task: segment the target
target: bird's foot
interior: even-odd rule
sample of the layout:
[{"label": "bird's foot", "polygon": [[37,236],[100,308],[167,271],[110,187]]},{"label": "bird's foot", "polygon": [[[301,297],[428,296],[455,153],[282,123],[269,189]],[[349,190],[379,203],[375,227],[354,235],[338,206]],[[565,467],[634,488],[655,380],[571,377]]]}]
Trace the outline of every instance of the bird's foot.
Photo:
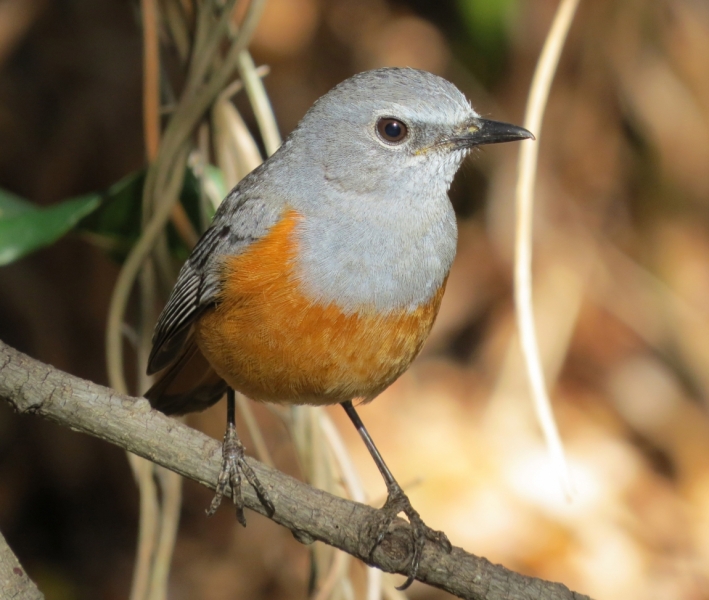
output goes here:
[{"label": "bird's foot", "polygon": [[253,487],[269,516],[273,515],[275,509],[265,489],[252,469],[244,459],[244,447],[238,437],[234,424],[230,423],[227,427],[222,446],[222,464],[214,497],[207,511],[207,515],[211,516],[216,512],[227,489],[227,484],[231,489],[231,496],[236,508],[237,521],[246,527],[246,521],[244,513],[244,503],[241,488],[242,474]]},{"label": "bird's foot", "polygon": [[425,524],[417,511],[413,508],[409,499],[398,484],[395,483],[389,487],[387,500],[380,511],[383,515],[377,529],[376,540],[370,552],[370,556],[382,541],[392,523],[399,513],[403,512],[408,519],[412,530],[413,542],[413,550],[407,573],[407,579],[402,586],[398,587],[399,590],[405,590],[412,584],[416,577],[419,567],[424,545],[427,540],[443,547],[447,553],[452,550],[452,546],[444,532],[434,530]]}]

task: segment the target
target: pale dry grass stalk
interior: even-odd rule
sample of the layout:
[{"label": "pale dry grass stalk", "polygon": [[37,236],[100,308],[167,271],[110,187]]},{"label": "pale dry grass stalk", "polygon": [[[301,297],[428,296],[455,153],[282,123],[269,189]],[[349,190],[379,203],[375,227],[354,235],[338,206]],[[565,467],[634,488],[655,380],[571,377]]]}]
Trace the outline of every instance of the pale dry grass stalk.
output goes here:
[{"label": "pale dry grass stalk", "polygon": [[[256,144],[229,98],[243,86],[249,96],[264,144],[270,156],[281,144],[277,125],[261,79],[268,70],[256,68],[245,47],[263,7],[263,0],[251,0],[239,32],[231,22],[231,12],[236,0],[227,0],[218,12],[211,0],[194,7],[173,5],[174,0],[163,0],[161,7],[180,56],[189,69],[184,91],[170,111],[167,129],[160,131],[158,25],[160,16],[156,0],[145,0],[145,108],[146,151],[150,164],[144,188],[144,231],[124,264],[113,293],[107,328],[107,358],[110,382],[115,389],[127,393],[120,336],[129,294],[137,278],[141,285],[141,318],[136,330],[139,380],[141,391],[150,383],[144,373],[154,318],[153,311],[157,290],[151,257],[163,278],[172,268],[163,233],[166,222],[171,220],[188,247],[195,242],[197,235],[177,200],[188,156],[202,182],[202,199],[212,203],[215,189],[207,174],[211,139],[229,188],[261,162]],[[179,515],[180,485],[173,477],[142,464],[131,458],[141,492],[141,527],[134,585],[131,600],[163,600],[166,596],[167,580]],[[364,500],[363,490],[352,475],[353,466],[334,427],[327,435],[339,449],[335,457],[321,429],[318,409],[303,408],[291,412],[290,422],[294,429],[296,448],[308,479],[326,490],[342,493],[340,482],[344,470],[349,481],[348,493]],[[347,597],[353,588],[349,573],[350,556],[319,544],[315,554],[319,572],[327,574],[319,592],[319,598]],[[267,463],[272,463],[261,432],[246,400],[240,399],[239,407],[259,457]],[[381,573],[368,569],[368,599],[381,598]],[[212,103],[211,129],[198,124]],[[220,49],[224,35],[234,41],[222,58]],[[238,68],[241,80],[228,85],[230,76]],[[197,128],[199,132],[197,148],[193,150],[191,135]],[[188,46],[185,36],[193,27],[195,37]],[[162,506],[158,501],[156,478],[162,492]],[[188,18],[191,7],[194,11],[194,23]]]},{"label": "pale dry grass stalk", "polygon": [[140,600],[147,598],[151,577],[150,573],[158,532],[159,510],[157,488],[154,481],[154,464],[128,452],[127,456],[139,490],[139,517],[138,540],[130,596],[130,600]]},{"label": "pale dry grass stalk", "polygon": [[325,410],[318,411],[319,425],[332,452],[336,460],[339,472],[342,477],[350,498],[358,502],[367,503],[367,498],[361,480],[346,446],[333,422]]},{"label": "pale dry grass stalk", "polygon": [[[150,597],[153,561],[160,533],[161,512],[157,489],[154,478],[154,465],[150,462],[129,453],[128,458],[139,491],[140,505],[137,547],[130,596],[130,600],[143,600]],[[143,123],[146,157],[149,162],[153,162],[157,156],[160,144],[160,71],[157,0],[141,0],[141,8],[143,24]],[[143,323],[150,318],[152,312],[150,303],[153,299],[152,284],[152,273],[145,269],[141,272],[141,310]],[[142,326],[137,335],[137,353],[144,354],[145,332]],[[145,380],[143,373],[139,370],[138,379],[142,384]]]},{"label": "pale dry grass stalk", "polygon": [[536,143],[526,142],[521,144],[516,193],[517,219],[515,245],[514,295],[518,330],[535,410],[550,452],[551,458],[567,496],[573,495],[573,488],[565,455],[551,407],[538,347],[532,299],[532,233],[534,197],[538,151],[541,138],[541,128],[550,88],[563,46],[576,10],[579,0],[561,0],[538,62],[531,85],[525,115],[524,126],[537,135]]},{"label": "pale dry grass stalk", "polygon": [[[112,295],[107,323],[106,347],[108,372],[111,385],[120,391],[126,391],[121,337],[120,332],[131,290],[142,265],[157,243],[177,201],[182,184],[187,157],[191,146],[190,137],[207,110],[234,72],[238,56],[248,43],[263,9],[264,0],[251,0],[239,34],[233,41],[225,57],[205,81],[208,69],[215,59],[214,52],[218,44],[207,44],[208,59],[196,56],[182,95],[163,134],[158,156],[148,171],[144,187],[144,206],[153,207],[140,238],[129,254],[120,273]],[[205,29],[209,24],[208,18],[198,16],[198,28],[195,48],[204,47],[204,37],[213,38]],[[212,2],[203,2],[199,14],[205,14],[206,6]],[[216,29],[221,32],[223,18],[218,21]],[[233,2],[227,2],[226,11],[233,6]]]},{"label": "pale dry grass stalk", "polygon": [[[319,410],[319,424],[336,461],[339,473],[342,478],[350,498],[358,502],[367,503],[367,497],[360,478],[349,452],[337,429],[326,411]],[[380,570],[367,566],[367,600],[379,600],[383,595],[400,600],[406,596],[395,588],[395,584],[391,581],[385,581],[384,575]],[[331,569],[335,569],[335,560]]]},{"label": "pale dry grass stalk", "polygon": [[161,600],[167,598],[168,579],[177,536],[182,500],[182,478],[179,474],[154,464],[154,471],[160,488],[162,501],[161,505],[159,530],[153,563],[150,574],[150,582],[148,600]]},{"label": "pale dry grass stalk", "polygon": [[272,155],[280,146],[282,141],[272,108],[268,99],[261,76],[256,68],[251,55],[246,51],[242,51],[238,58],[238,68],[257,121],[262,139],[268,156]]},{"label": "pale dry grass stalk", "polygon": [[[217,163],[223,175],[227,189],[231,189],[238,181],[263,162],[257,145],[250,133],[246,124],[228,97],[221,95],[212,108],[211,115],[215,154]],[[220,204],[223,199],[222,194],[214,197],[214,208]]]},{"label": "pale dry grass stalk", "polygon": [[332,559],[329,571],[325,577],[323,578],[319,587],[311,597],[311,600],[326,600],[333,597],[336,587],[343,579],[347,577],[347,573],[350,563],[350,555],[341,551],[336,551]]},{"label": "pale dry grass stalk", "polygon": [[[198,79],[188,80],[186,90],[199,100],[196,106],[183,96],[171,115],[170,125],[163,135],[160,129],[160,106],[159,13],[157,0],[142,0],[144,48],[144,89],[143,100],[146,155],[150,165],[143,192],[143,233],[124,264],[113,292],[107,327],[107,359],[110,383],[114,388],[124,393],[128,391],[124,373],[121,332],[129,294],[137,279],[140,283],[140,322],[137,328],[137,366],[140,392],[150,383],[144,374],[155,316],[154,311],[157,289],[150,253],[162,273],[171,273],[171,261],[164,239],[164,226],[169,218],[189,247],[196,242],[197,236],[183,208],[177,201],[191,144],[189,138],[209,104],[216,96],[217,87],[205,90],[202,84],[216,57],[216,52],[228,25],[234,0],[227,3],[215,30],[211,26],[210,18],[217,6],[211,2],[201,3],[197,35],[194,46],[205,48],[205,54],[193,54],[192,71]],[[131,456],[130,462],[139,487],[141,504],[139,538],[131,596],[131,600],[162,600],[166,598],[169,569],[175,542],[181,502],[181,479],[174,473],[157,470],[157,478],[162,494],[160,504],[155,483],[156,472],[152,464]],[[213,83],[215,77],[224,83],[235,69],[234,58],[246,45],[263,6],[263,0],[255,0],[250,3],[245,20],[243,33],[231,46],[231,66],[217,68],[208,83]],[[177,24],[174,20],[187,13],[181,9],[171,11],[171,31],[184,32],[189,30],[186,22]],[[184,52],[184,39],[180,38],[179,49]]]},{"label": "pale dry grass stalk", "polygon": [[238,392],[236,395],[236,402],[237,408],[246,426],[252,441],[256,455],[260,461],[267,465],[276,468],[269,451],[263,435],[247,398]]},{"label": "pale dry grass stalk", "polygon": [[[299,407],[291,411],[288,421],[293,435],[294,443],[307,479],[316,486],[333,493],[340,493],[340,479],[344,482],[349,497],[360,502],[366,502],[365,493],[345,445],[331,420],[322,407]],[[273,111],[262,82],[263,70],[256,67],[249,53],[243,50],[238,59],[239,72],[256,118],[262,140],[269,156],[280,147],[281,139]],[[338,550],[322,545],[315,554],[315,559],[318,563],[318,571],[327,573],[316,593],[316,598],[323,600],[336,597],[352,586],[349,573],[350,557]],[[221,117],[230,124],[227,130],[221,132],[226,147],[233,147],[236,151],[234,158],[252,155],[255,144],[231,102],[221,106]],[[379,600],[382,595],[382,576],[379,570],[367,567],[367,600]],[[229,88],[219,99],[226,102],[226,93],[233,94],[235,89]],[[225,169],[235,169],[234,165],[225,165]],[[250,428],[255,443],[254,435],[260,435]],[[249,165],[249,171],[258,165]]]}]

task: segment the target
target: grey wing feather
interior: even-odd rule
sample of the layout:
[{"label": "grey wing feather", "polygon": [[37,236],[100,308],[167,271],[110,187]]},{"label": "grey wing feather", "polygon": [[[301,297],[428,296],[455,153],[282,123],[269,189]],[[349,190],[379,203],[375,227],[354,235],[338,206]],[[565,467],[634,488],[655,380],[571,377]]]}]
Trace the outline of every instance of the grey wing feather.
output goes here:
[{"label": "grey wing feather", "polygon": [[203,234],[179,273],[177,282],[167,303],[157,322],[153,338],[153,346],[148,362],[148,374],[156,373],[172,364],[179,356],[193,324],[203,311],[217,303],[221,289],[220,267],[223,257],[237,254],[264,235],[277,220],[282,212],[282,206],[275,206],[262,200],[249,183],[251,178],[247,177],[241,184],[232,190],[219,207],[211,225]]},{"label": "grey wing feather", "polygon": [[191,325],[202,312],[216,301],[216,293],[206,293],[205,284],[208,278],[204,268],[200,268],[199,263],[192,260],[199,248],[203,254],[212,245],[213,229],[209,228],[199,241],[193,252],[181,269],[175,286],[171,295],[157,322],[153,338],[153,346],[148,362],[148,374],[152,374],[169,366],[179,355],[183,345],[188,337]]}]

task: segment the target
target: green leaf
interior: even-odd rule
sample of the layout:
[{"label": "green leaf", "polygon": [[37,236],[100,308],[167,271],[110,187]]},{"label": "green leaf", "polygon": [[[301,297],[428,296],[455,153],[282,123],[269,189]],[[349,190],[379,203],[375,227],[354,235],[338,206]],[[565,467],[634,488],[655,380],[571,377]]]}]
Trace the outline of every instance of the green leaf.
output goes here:
[{"label": "green leaf", "polygon": [[84,217],[97,208],[101,202],[101,196],[97,194],[90,194],[66,201],[44,208],[39,207],[3,190],[0,194],[0,266],[8,264],[40,248],[50,245],[69,231]]},{"label": "green leaf", "polygon": [[221,200],[227,195],[228,191],[223,173],[219,168],[208,163],[205,167],[205,184],[214,187],[214,194]]},{"label": "green leaf", "polygon": [[488,85],[492,84],[500,75],[507,60],[509,49],[509,26],[519,12],[520,0],[457,0],[457,6],[462,24],[467,34],[464,45],[460,50],[461,56],[469,68]]},{"label": "green leaf", "polygon": [[[77,228],[87,239],[106,250],[112,258],[118,262],[123,262],[141,234],[142,206],[143,187],[145,182],[146,171],[142,170],[125,177],[120,181],[109,188],[104,195],[104,202],[97,210],[81,221]],[[183,187],[180,194],[180,201],[184,207],[188,217],[197,231],[201,231],[200,183],[191,169],[187,168],[185,172]],[[190,249],[186,247],[172,225],[168,221],[167,230],[168,242],[171,253],[179,260],[184,261],[189,254]]]},{"label": "green leaf", "polygon": [[77,226],[77,230],[99,246],[103,248],[118,262],[122,262],[140,235],[141,225],[141,212],[143,188],[146,174],[145,169],[134,173],[130,174],[111,186],[103,195],[103,201],[100,207],[81,221]]},{"label": "green leaf", "polygon": [[[118,262],[122,262],[138,239],[141,232],[143,186],[145,182],[146,170],[141,170],[125,177],[101,194],[90,194],[46,208],[41,208],[5,190],[0,189],[0,265],[5,265],[39,248],[51,244],[75,226],[82,237],[104,249]],[[187,167],[180,200],[196,231],[202,231],[202,223],[211,220],[212,211],[202,215],[200,180],[191,169]],[[184,260],[190,252],[169,222],[167,232],[170,251],[179,259]],[[220,171],[215,167],[210,167],[204,177],[219,193],[223,192],[224,183]]]},{"label": "green leaf", "polygon": [[37,208],[30,202],[25,200],[6,190],[0,189],[0,221],[17,215],[30,210],[34,210]]}]

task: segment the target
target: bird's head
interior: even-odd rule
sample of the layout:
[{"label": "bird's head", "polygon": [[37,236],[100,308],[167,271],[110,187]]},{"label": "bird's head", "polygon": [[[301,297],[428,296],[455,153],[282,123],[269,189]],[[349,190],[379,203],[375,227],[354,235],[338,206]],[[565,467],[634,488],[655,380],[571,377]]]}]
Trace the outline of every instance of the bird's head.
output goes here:
[{"label": "bird's head", "polygon": [[293,136],[293,143],[307,146],[312,163],[324,166],[324,177],[335,186],[380,194],[384,189],[391,198],[432,187],[438,192],[447,190],[464,157],[474,148],[482,145],[535,138],[530,132],[521,127],[482,118],[455,85],[431,73],[408,68],[384,68],[358,74],[343,82],[317,101],[302,120]]}]

